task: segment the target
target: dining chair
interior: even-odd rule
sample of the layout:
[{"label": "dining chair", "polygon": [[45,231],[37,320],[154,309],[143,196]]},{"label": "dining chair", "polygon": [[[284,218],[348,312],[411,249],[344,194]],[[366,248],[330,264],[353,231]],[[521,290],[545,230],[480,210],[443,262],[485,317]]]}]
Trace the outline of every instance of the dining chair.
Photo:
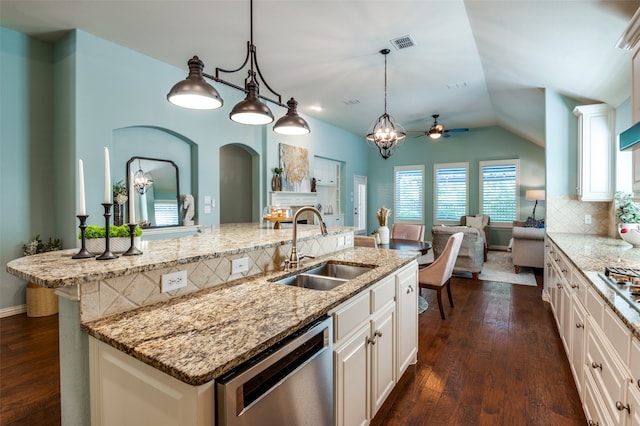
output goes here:
[{"label": "dining chair", "polygon": [[420,289],[426,288],[437,291],[437,299],[441,317],[444,321],[445,317],[442,302],[441,291],[446,285],[449,300],[451,307],[454,307],[450,286],[450,282],[454,267],[463,238],[463,233],[459,232],[450,236],[442,253],[429,265],[419,270],[419,275],[418,279]]},{"label": "dining chair", "polygon": [[354,235],[354,246],[368,247],[372,247],[377,248],[378,246],[376,240],[374,236],[356,235]]},{"label": "dining chair", "polygon": [[400,239],[416,241],[424,241],[424,225],[418,224],[392,224],[391,233],[390,237],[393,239]]}]

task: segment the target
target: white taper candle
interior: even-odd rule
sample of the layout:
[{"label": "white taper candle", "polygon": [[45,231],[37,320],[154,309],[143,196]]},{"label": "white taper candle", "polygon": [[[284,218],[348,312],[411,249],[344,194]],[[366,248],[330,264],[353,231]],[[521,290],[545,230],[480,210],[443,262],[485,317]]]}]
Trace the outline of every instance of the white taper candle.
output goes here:
[{"label": "white taper candle", "polygon": [[79,215],[86,215],[85,195],[84,182],[83,160],[79,158],[79,211]]},{"label": "white taper candle", "polygon": [[109,151],[106,146],[104,149],[105,172],[104,193],[104,204],[111,204],[111,189],[110,168]]},{"label": "white taper candle", "polygon": [[132,172],[130,172],[129,181],[129,190],[128,194],[129,200],[129,223],[136,223],[135,220],[135,211],[134,200],[135,196],[134,181],[134,176]]}]

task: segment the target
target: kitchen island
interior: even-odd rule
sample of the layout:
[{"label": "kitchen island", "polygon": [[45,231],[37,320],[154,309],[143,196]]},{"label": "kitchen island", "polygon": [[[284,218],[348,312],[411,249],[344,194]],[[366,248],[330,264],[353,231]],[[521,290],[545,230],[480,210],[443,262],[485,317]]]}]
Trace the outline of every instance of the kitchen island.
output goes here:
[{"label": "kitchen island", "polygon": [[[353,230],[345,227],[329,228],[329,235],[322,238],[316,225],[298,225],[298,250],[318,257],[306,261],[304,268],[329,259],[352,264],[368,264],[376,267],[331,291],[321,292],[272,283],[270,279],[284,274],[282,264],[291,251],[291,229],[274,230],[259,224],[220,225],[195,236],[147,242],[142,248],[143,256],[121,257],[113,261],[79,260],[70,259],[77,250],[68,250],[18,259],[6,265],[9,272],[41,285],[56,288],[60,297],[61,361],[61,390],[63,397],[63,424],[89,424],[88,398],[89,346],[86,334],[190,386],[206,384],[227,371],[317,319],[327,315],[332,309],[415,259],[417,253],[359,248],[353,248]],[[189,281],[186,288],[166,293],[159,291],[162,274],[186,269]],[[248,257],[248,271],[234,274],[232,260]]]}]

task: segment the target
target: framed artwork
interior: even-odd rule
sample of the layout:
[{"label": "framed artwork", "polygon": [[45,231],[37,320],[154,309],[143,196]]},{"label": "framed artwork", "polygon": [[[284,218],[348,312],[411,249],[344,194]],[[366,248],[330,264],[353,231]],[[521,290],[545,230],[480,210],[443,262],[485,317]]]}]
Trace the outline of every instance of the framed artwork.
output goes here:
[{"label": "framed artwork", "polygon": [[280,167],[282,170],[282,191],[305,192],[310,192],[310,180],[308,150],[304,148],[279,143],[280,163]]}]

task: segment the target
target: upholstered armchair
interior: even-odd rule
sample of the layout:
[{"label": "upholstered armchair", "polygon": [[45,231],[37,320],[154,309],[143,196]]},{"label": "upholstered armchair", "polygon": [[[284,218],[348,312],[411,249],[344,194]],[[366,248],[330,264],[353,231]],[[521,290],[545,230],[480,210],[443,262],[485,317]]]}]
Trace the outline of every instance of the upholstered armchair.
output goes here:
[{"label": "upholstered armchair", "polygon": [[454,271],[459,272],[467,272],[471,273],[474,279],[477,279],[484,265],[484,256],[485,240],[478,229],[466,226],[434,226],[431,231],[432,235],[432,246],[434,257],[438,258],[444,249],[450,236],[458,232],[463,232],[463,240],[454,267]]},{"label": "upholstered armchair", "polygon": [[474,216],[462,216],[459,223],[463,226],[469,226],[478,229],[485,242],[484,249],[484,260],[486,263],[488,254],[489,240],[489,232],[490,216],[481,214],[478,214]]},{"label": "upholstered armchair", "polygon": [[511,246],[513,263],[515,272],[519,273],[520,267],[525,267],[544,268],[544,250],[545,228],[524,227],[525,222],[519,221],[513,221],[512,241]]}]

